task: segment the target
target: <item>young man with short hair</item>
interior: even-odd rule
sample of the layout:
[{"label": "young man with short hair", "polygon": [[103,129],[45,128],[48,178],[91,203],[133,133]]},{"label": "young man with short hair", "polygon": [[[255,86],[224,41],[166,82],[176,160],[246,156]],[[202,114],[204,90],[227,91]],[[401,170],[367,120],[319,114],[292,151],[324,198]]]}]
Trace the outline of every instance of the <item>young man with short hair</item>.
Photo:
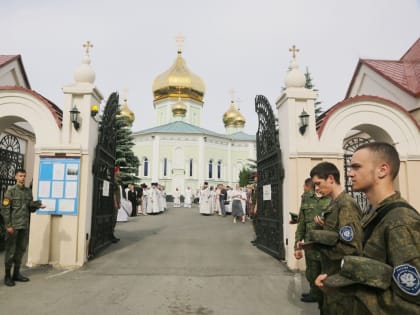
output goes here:
[{"label": "young man with short hair", "polygon": [[[390,144],[378,142],[373,142],[359,146],[352,157],[349,174],[354,190],[365,192],[372,208],[362,220],[364,235],[363,244],[364,242],[363,256],[386,265],[392,272],[392,280],[390,275],[384,276],[380,268],[369,268],[368,264],[362,264],[358,269],[358,273],[365,272],[365,279],[372,278],[369,285],[360,280],[356,291],[355,314],[361,315],[366,314],[419,314],[420,310],[420,214],[402,198],[400,194],[394,187],[394,181],[399,172],[400,162],[397,150]],[[377,284],[382,286],[377,288],[371,284]]]},{"label": "young man with short hair", "polygon": [[339,289],[332,292],[325,288],[323,281],[330,275],[339,273],[341,260],[346,255],[361,255],[362,249],[362,236],[361,219],[362,213],[360,208],[352,197],[344,190],[340,184],[340,174],[337,168],[334,164],[327,162],[323,162],[318,164],[311,170],[310,174],[316,192],[324,196],[329,196],[332,200],[330,204],[323,214],[315,217],[315,222],[324,228],[322,231],[312,231],[310,236],[312,241],[316,242],[316,248],[321,252],[321,265],[322,273],[316,278],[315,283],[324,293],[323,305],[321,314],[353,314],[351,309],[353,298],[351,292],[343,292]]},{"label": "young man with short hair", "polygon": [[[26,282],[30,279],[23,276],[20,272],[22,258],[26,250],[27,244],[30,213],[35,211],[40,208],[45,208],[41,201],[34,201],[31,189],[25,187],[26,170],[18,168],[15,172],[16,185],[9,187],[4,196],[1,207],[1,211],[6,229],[5,256],[5,282],[6,286],[15,286],[15,281],[22,282]],[[13,266],[13,277],[11,271]]]}]

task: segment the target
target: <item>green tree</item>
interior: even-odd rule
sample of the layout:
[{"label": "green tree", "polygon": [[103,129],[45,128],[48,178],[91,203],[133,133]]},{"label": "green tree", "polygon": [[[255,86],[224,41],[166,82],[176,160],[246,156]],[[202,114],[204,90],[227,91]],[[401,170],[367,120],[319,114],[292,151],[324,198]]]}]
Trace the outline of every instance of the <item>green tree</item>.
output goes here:
[{"label": "green tree", "polygon": [[116,158],[115,163],[120,169],[120,175],[122,184],[125,185],[131,183],[138,183],[140,180],[140,178],[136,176],[138,173],[138,168],[140,164],[138,157],[134,155],[132,148],[134,145],[132,133],[130,124],[127,117],[123,115],[120,115],[120,109],[119,107],[116,119]]},{"label": "green tree", "polygon": [[240,172],[239,173],[239,186],[244,187],[249,184],[249,169],[248,169],[244,166]]},{"label": "green tree", "polygon": [[[306,77],[305,88],[318,92],[318,90],[314,88],[314,84],[312,82],[312,77],[308,69],[306,66],[305,79]],[[321,104],[323,103],[317,99],[314,104],[315,106],[315,117],[316,119],[321,115],[322,111]]]}]

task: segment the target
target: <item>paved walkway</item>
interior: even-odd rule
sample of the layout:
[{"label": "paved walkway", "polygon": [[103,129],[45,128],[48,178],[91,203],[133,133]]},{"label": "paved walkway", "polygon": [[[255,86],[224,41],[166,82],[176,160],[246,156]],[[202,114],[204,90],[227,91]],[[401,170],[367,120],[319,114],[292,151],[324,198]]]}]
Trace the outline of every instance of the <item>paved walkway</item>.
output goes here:
[{"label": "paved walkway", "polygon": [[97,257],[78,270],[58,270],[47,267],[36,268],[23,272],[32,279],[26,284],[18,283],[15,287],[9,288],[0,283],[0,314],[52,314],[117,314],[166,315],[257,315],[298,314],[313,315],[318,314],[316,304],[306,304],[299,301],[303,288],[306,292],[307,285],[301,274],[295,274],[288,271],[282,263],[249,244],[253,234],[251,224],[232,223],[232,217],[208,216],[200,216],[196,207],[191,209],[177,208],[156,216],[141,216],[133,218],[128,222],[117,224],[117,233],[122,240],[118,243],[110,246]]}]

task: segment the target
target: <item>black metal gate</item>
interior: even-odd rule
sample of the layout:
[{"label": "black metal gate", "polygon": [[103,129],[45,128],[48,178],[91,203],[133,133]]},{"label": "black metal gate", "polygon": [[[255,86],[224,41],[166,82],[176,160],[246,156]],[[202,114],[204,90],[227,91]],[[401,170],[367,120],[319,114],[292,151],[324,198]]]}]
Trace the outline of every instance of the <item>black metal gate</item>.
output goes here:
[{"label": "black metal gate", "polygon": [[255,109],[258,115],[259,124],[256,136],[257,152],[257,170],[258,174],[257,191],[257,201],[256,232],[257,236],[256,243],[257,247],[279,259],[285,259],[285,250],[283,240],[283,209],[282,190],[284,175],[284,170],[281,159],[281,152],[275,118],[271,106],[266,98],[259,94],[255,99]]},{"label": "black metal gate", "polygon": [[115,214],[114,201],[114,172],[116,148],[116,128],[115,124],[119,101],[118,94],[113,92],[110,96],[105,107],[99,129],[99,138],[95,153],[95,158],[93,168],[94,183],[93,192],[91,238],[89,246],[89,258],[94,257],[98,251],[110,244],[113,236],[114,212]]},{"label": "black metal gate", "polygon": [[15,136],[11,135],[5,135],[0,141],[0,189],[1,187],[0,196],[0,200],[3,200],[4,193],[5,193],[8,187],[13,185],[16,183],[15,176],[15,169],[24,169],[24,155],[20,153],[20,145],[18,140]]},{"label": "black metal gate", "polygon": [[343,148],[345,152],[344,155],[344,167],[345,187],[346,191],[354,198],[362,210],[363,212],[367,211],[369,206],[368,202],[367,197],[363,192],[357,192],[353,191],[351,179],[348,175],[350,169],[351,159],[356,149],[360,146],[365,143],[371,142],[370,139],[358,137],[354,137],[349,140],[344,144]]}]

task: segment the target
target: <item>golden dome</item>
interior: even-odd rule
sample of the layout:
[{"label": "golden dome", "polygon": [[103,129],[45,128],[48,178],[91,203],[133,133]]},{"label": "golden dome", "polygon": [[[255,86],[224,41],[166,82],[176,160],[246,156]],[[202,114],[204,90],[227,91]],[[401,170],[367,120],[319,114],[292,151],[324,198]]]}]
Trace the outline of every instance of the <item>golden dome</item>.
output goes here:
[{"label": "golden dome", "polygon": [[130,110],[128,106],[127,101],[128,100],[124,99],[124,102],[120,111],[120,114],[116,116],[119,117],[125,117],[127,118],[127,122],[131,125],[132,125],[135,119],[135,114]]},{"label": "golden dome", "polygon": [[246,121],[244,117],[240,112],[238,109],[237,112],[238,112],[236,117],[233,122],[233,125],[236,127],[244,127]]},{"label": "golden dome", "polygon": [[223,118],[223,122],[225,127],[234,125],[236,120],[240,116],[242,116],[243,119],[243,117],[239,111],[235,108],[235,105],[233,100],[231,100],[230,108],[224,113]]},{"label": "golden dome", "polygon": [[175,103],[172,107],[172,112],[174,116],[178,116],[185,117],[185,115],[187,111],[187,106],[179,99],[177,103]]},{"label": "golden dome", "polygon": [[165,72],[157,76],[153,83],[152,87],[155,101],[166,98],[177,97],[180,95],[184,98],[190,98],[202,102],[205,91],[205,85],[203,80],[198,76],[191,72],[188,68],[180,50],[179,49],[177,57],[173,65]]}]

